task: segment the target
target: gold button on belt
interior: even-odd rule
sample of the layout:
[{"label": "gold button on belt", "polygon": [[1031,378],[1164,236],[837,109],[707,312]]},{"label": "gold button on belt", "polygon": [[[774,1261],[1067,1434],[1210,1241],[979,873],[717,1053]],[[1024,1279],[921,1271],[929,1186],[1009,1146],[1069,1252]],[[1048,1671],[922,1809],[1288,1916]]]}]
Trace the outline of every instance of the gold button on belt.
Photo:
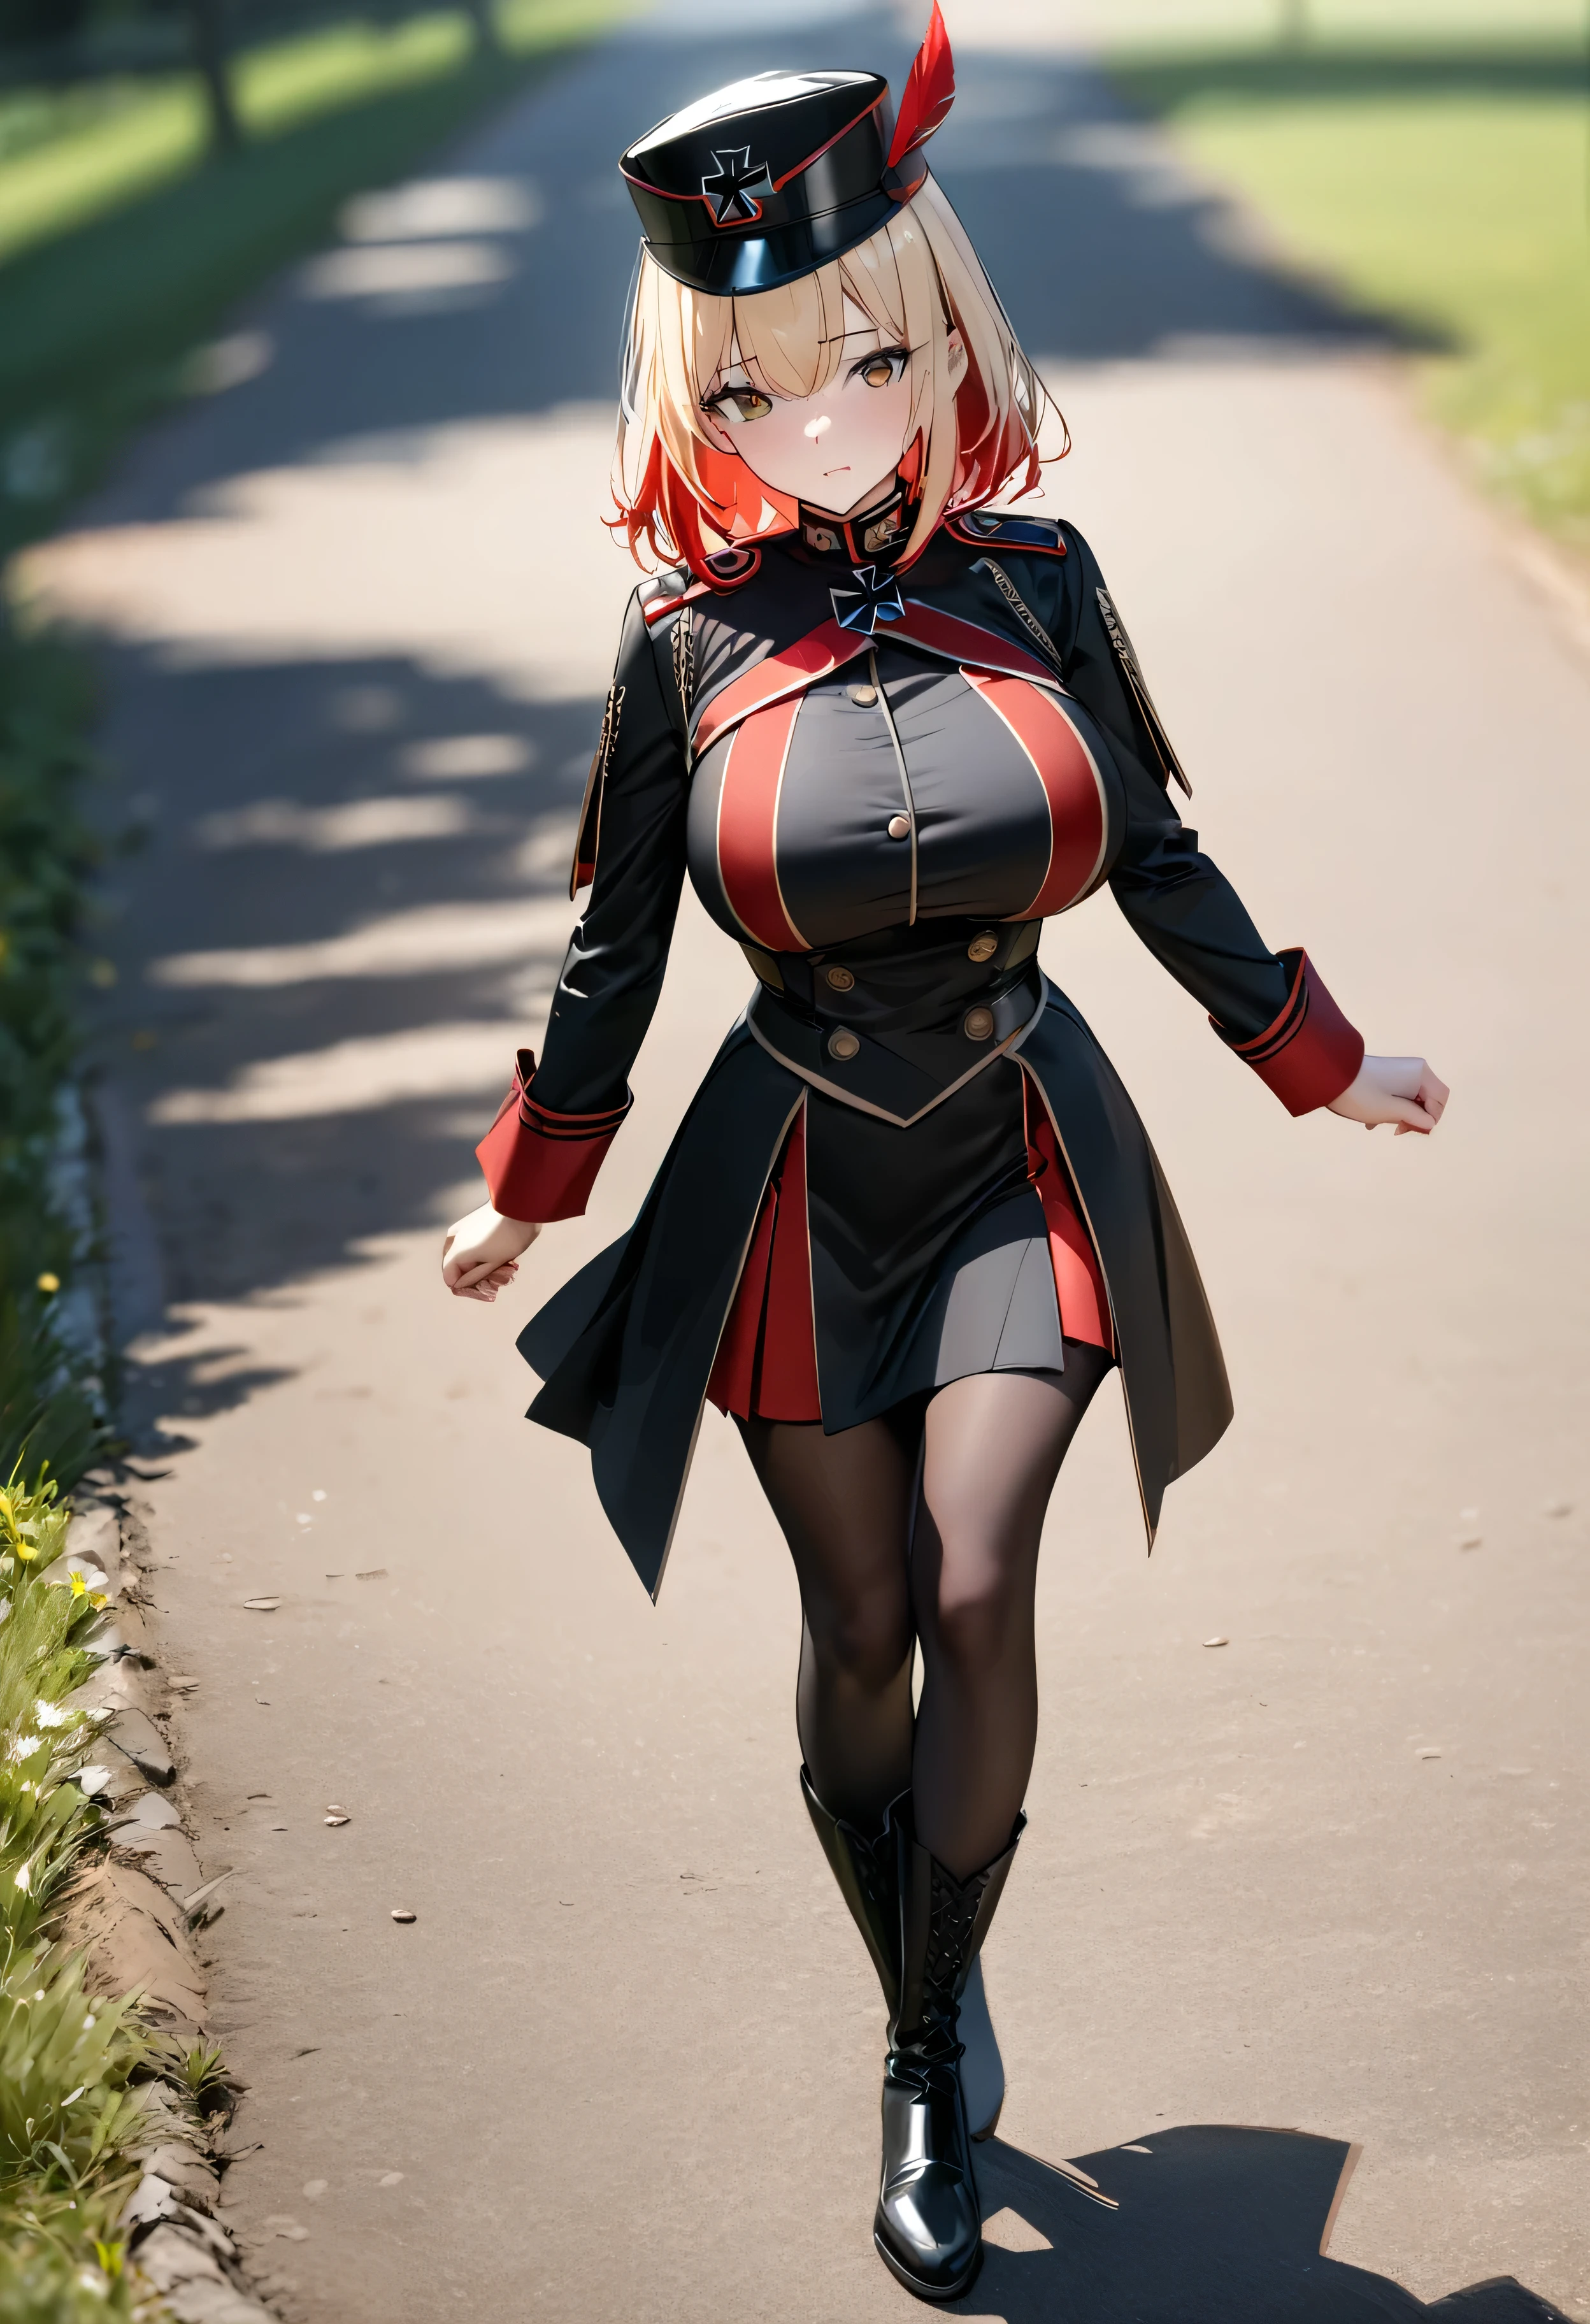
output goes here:
[{"label": "gold button on belt", "polygon": [[830,987],[837,991],[847,992],[854,988],[856,979],[849,968],[837,964],[829,967],[824,971],[825,979]]},{"label": "gold button on belt", "polygon": [[911,829],[910,818],[905,814],[896,814],[890,818],[887,825],[887,835],[894,840],[904,840],[909,836]]},{"label": "gold button on belt", "polygon": [[856,684],[848,688],[850,699],[859,707],[870,707],[876,705],[878,698],[877,689],[869,684]]},{"label": "gold button on belt", "polygon": [[975,1042],[984,1041],[990,1038],[996,1028],[993,1011],[985,1006],[977,1006],[969,1010],[964,1018],[962,1029],[967,1038]]},{"label": "gold button on belt", "polygon": [[982,963],[993,957],[998,947],[998,937],[991,932],[985,932],[977,936],[968,946],[968,958],[976,963]]},{"label": "gold button on belt", "polygon": [[[834,1030],[829,1037],[827,1047],[830,1056],[838,1061],[848,1062],[858,1054],[860,1045],[857,1035],[847,1028],[841,1028]],[[992,1019],[990,1016],[989,1024],[991,1030]]]}]

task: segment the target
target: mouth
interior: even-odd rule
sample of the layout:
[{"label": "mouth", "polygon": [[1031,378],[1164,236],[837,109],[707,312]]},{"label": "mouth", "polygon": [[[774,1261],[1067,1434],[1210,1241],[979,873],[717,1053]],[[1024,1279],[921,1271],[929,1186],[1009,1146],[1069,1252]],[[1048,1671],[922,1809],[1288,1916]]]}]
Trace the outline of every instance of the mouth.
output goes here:
[{"label": "mouth", "polygon": [[832,476],[850,473],[850,464],[843,464],[842,466],[823,471],[824,476]]}]

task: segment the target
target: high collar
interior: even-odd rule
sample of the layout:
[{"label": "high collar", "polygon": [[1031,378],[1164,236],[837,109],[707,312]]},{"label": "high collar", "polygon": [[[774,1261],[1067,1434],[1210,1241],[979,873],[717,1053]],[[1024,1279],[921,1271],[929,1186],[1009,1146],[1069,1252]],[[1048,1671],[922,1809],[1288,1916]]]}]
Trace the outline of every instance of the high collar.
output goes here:
[{"label": "high collar", "polygon": [[844,567],[889,566],[902,555],[912,535],[914,502],[904,480],[898,477],[888,497],[853,519],[840,519],[801,505],[794,540],[806,558],[815,562]]}]

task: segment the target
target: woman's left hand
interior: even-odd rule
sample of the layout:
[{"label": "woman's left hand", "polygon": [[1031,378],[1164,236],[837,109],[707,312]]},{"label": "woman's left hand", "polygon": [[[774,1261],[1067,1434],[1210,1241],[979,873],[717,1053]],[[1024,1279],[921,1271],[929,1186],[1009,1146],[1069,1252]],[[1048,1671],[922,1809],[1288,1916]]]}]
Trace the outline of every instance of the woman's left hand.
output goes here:
[{"label": "woman's left hand", "polygon": [[1371,1130],[1383,1123],[1395,1124],[1395,1134],[1429,1134],[1440,1120],[1451,1093],[1422,1058],[1365,1056],[1355,1081],[1329,1104],[1328,1110]]}]

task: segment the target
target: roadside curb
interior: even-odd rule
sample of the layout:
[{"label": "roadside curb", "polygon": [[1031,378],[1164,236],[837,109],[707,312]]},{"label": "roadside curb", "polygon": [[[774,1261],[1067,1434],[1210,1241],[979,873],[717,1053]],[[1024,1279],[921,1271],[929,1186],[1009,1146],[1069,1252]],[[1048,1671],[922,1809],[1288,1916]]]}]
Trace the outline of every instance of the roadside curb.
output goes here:
[{"label": "roadside curb", "polygon": [[[108,1601],[88,1646],[104,1658],[66,1703],[93,1715],[99,1733],[96,1759],[77,1779],[103,1811],[109,1853],[80,1868],[65,1896],[62,1940],[85,1956],[87,1986],[97,1994],[138,1996],[138,2016],[179,2053],[206,2053],[210,2021],[207,1966],[194,1940],[224,1908],[219,1895],[230,1868],[207,1880],[182,1821],[178,1763],[164,1731],[174,1713],[147,1629],[141,1536],[113,1473],[101,1470],[78,1487],[64,1552],[47,1577],[69,1587],[72,1573]],[[142,2173],[121,2217],[130,2264],[178,2324],[277,2324],[249,2282],[236,2244],[219,2217],[232,2085],[207,2079],[206,2087],[228,2093],[211,2121],[192,2089],[165,2079],[145,2085],[146,2130],[132,2153]]]}]

